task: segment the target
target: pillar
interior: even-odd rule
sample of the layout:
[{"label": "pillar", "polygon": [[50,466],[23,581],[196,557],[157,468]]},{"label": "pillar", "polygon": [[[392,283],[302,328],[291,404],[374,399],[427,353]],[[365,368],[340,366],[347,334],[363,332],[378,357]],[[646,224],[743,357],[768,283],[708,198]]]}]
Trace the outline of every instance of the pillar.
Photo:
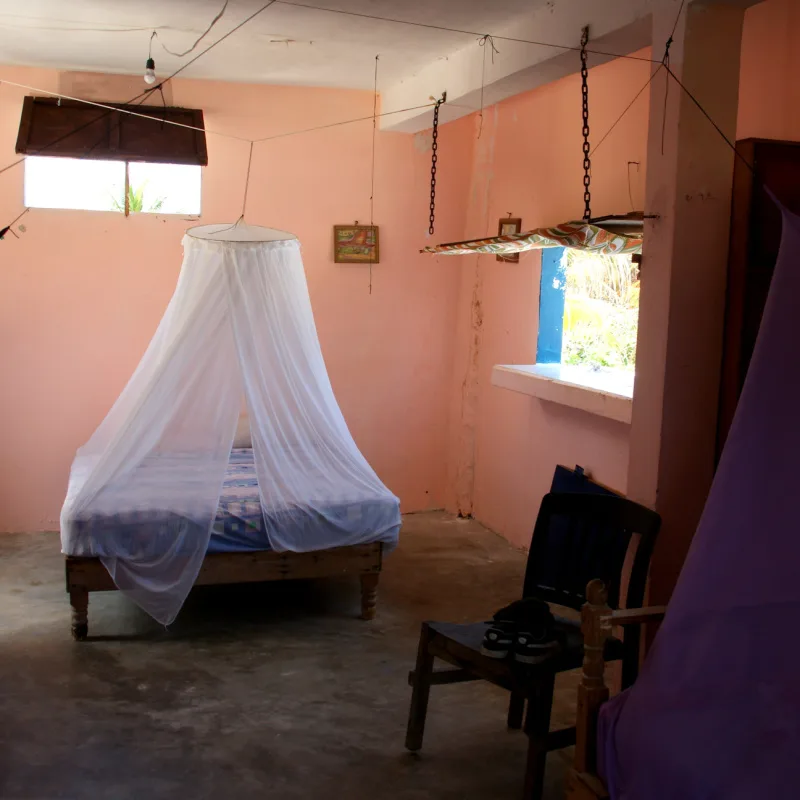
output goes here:
[{"label": "pillar", "polygon": [[[663,604],[670,597],[702,511],[712,481],[723,330],[726,275],[734,153],[678,85],[662,69],[651,83],[646,196],[646,211],[659,217],[646,223],[641,282],[639,334],[630,442],[628,495],[662,514],[663,524],[652,562],[649,601]],[[675,31],[670,53],[672,71],[698,99],[730,140],[735,140],[743,8],[721,3],[688,2]],[[653,4],[653,56],[660,57],[676,20],[678,2]]]}]

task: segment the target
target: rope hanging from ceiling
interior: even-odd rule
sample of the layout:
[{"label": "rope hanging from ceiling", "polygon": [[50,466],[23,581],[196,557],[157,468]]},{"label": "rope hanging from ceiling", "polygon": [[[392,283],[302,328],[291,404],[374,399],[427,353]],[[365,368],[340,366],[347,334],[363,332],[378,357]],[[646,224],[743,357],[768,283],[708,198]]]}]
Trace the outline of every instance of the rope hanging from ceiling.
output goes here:
[{"label": "rope hanging from ceiling", "polygon": [[490,49],[492,65],[494,61],[495,54],[499,54],[499,50],[496,47],[492,35],[486,34],[478,39],[479,46],[483,48],[481,74],[480,105],[479,116],[480,120],[477,138],[480,140],[483,128],[484,106],[485,79],[486,67],[486,59],[487,49]]},{"label": "rope hanging from ceiling", "polygon": [[[492,40],[496,39],[568,50],[579,50],[581,59],[584,172],[584,224],[591,222],[591,157],[646,89],[661,69],[665,68],[667,74],[694,103],[727,144],[750,171],[754,172],[753,166],[746,161],[701,104],[682,83],[669,67],[669,52],[672,36],[668,39],[664,58],[660,61],[653,59],[605,52],[588,48],[588,28],[583,28],[580,48],[552,43],[475,33],[458,29],[343,11],[284,0],[269,0],[266,3],[155,86],[147,89],[123,105],[141,104],[155,91],[163,92],[163,86],[219,44],[275,3],[396,23],[478,36],[484,47],[489,43],[492,48],[492,55],[497,52]],[[589,144],[588,104],[588,70],[587,57],[589,53],[605,56],[658,63],[658,67],[611,127],[592,150]],[[252,148],[255,143],[321,130],[371,119],[373,123],[373,176],[372,192],[374,196],[374,141],[376,118],[434,107],[429,233],[435,232],[435,206],[436,172],[438,157],[438,127],[440,106],[446,101],[446,92],[435,102],[377,114],[375,104],[372,116],[359,118],[253,139],[203,129],[204,133],[245,141]],[[107,109],[105,113],[72,130],[68,131],[49,145],[51,147],[68,137],[114,113],[135,113],[122,109],[7,81],[0,82],[43,94],[70,99]],[[221,17],[227,6],[227,1],[221,11],[202,35],[187,52],[191,52]],[[25,161],[26,155],[0,169],[0,175]],[[9,232],[16,236],[11,228],[19,217],[0,229],[0,240]],[[682,0],[673,35],[685,4]],[[154,119],[161,124],[181,124],[173,121]],[[439,247],[448,248],[471,243],[454,243]],[[426,248],[421,252],[445,252],[434,248]],[[491,240],[474,240],[476,244]],[[44,146],[38,154],[46,151]]]},{"label": "rope hanging from ceiling", "polygon": [[[373,118],[371,148],[371,164],[370,187],[370,228],[374,228],[374,203],[375,169],[376,141],[377,127],[378,87],[378,76],[379,54],[375,55],[375,63],[373,93]],[[370,248],[369,275],[369,294],[372,295],[372,273],[375,256],[375,247]]]}]

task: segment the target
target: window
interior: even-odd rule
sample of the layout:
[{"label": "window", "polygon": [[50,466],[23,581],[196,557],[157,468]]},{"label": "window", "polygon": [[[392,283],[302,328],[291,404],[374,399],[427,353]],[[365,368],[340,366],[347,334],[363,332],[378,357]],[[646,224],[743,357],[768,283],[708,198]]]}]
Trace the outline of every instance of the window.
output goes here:
[{"label": "window", "polygon": [[[73,209],[130,213],[148,213],[200,215],[201,206],[201,167],[196,165],[133,162],[29,156],[25,162],[24,201],[27,207]],[[128,188],[127,209],[125,199],[126,175]]]},{"label": "window", "polygon": [[96,161],[62,158],[28,157],[25,162],[24,191],[24,203],[26,207],[96,210],[115,210],[115,205],[123,201],[126,163],[114,161]]},{"label": "window", "polygon": [[201,210],[201,167],[192,165],[143,163],[133,162],[128,164],[129,178],[129,202],[131,211],[154,212],[165,214],[182,214],[199,215]]},{"label": "window", "polygon": [[540,323],[537,350],[537,364],[562,364],[585,368],[598,372],[622,371],[634,373],[639,303],[639,266],[630,255],[608,256],[567,248],[543,249],[540,294]]},{"label": "window", "polygon": [[73,100],[29,96],[24,99],[15,152],[28,155],[25,166],[25,205],[31,207],[118,211],[125,213],[200,214],[201,200],[201,167],[208,164],[203,112],[199,110],[160,106],[106,104],[102,109]]}]

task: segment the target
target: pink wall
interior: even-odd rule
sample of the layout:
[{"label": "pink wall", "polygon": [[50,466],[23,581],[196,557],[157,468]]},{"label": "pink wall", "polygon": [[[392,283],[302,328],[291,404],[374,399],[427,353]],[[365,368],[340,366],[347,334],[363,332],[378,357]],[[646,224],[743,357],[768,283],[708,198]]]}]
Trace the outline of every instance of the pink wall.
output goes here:
[{"label": "pink wall", "polygon": [[742,42],[739,105],[737,138],[767,138],[800,141],[800,85],[797,80],[800,68],[800,5],[795,0],[767,0],[746,10]]},{"label": "pink wall", "polygon": [[[540,498],[547,489],[556,463],[585,465],[599,481],[626,491],[630,427],[607,419],[491,386],[491,368],[495,363],[535,363],[540,265],[539,253],[523,254],[519,264],[498,263],[494,256],[462,257],[450,422],[447,505],[450,510],[471,514],[518,545],[528,544]],[[522,218],[524,230],[578,217],[582,214],[579,83],[576,75],[523,94],[485,110],[482,138],[475,141],[465,239],[495,233],[498,219],[510,212]],[[743,35],[737,139],[752,136],[800,140],[800,84],[794,79],[800,69],[800,8],[794,0],[768,0],[747,10]],[[632,173],[633,206],[643,206],[649,105],[646,91],[593,158],[593,213],[621,213],[630,209],[626,172],[628,161],[641,161],[640,171]],[[648,63],[622,60],[590,70],[592,142],[597,142],[649,77]]]},{"label": "pink wall", "polygon": [[[404,512],[439,506],[470,513],[517,544],[527,544],[539,501],[557,463],[585,465],[602,482],[626,490],[629,426],[490,386],[491,367],[498,363],[534,363],[538,320],[539,253],[524,254],[519,264],[497,263],[493,257],[430,258],[416,253],[427,240],[429,135],[378,134],[375,220],[381,225],[382,255],[369,296],[365,269],[332,264],[330,225],[368,217],[370,122],[270,142],[255,151],[248,220],[292,230],[302,239],[314,311],[333,385],[356,440],[383,479],[402,499]],[[172,292],[180,263],[180,238],[188,223],[180,217],[32,210],[26,217],[27,235],[0,243],[0,366],[5,379],[0,399],[0,531],[56,528],[70,461],[115,399],[144,350]],[[475,115],[441,127],[436,242],[494,233],[499,218],[511,211],[528,228],[578,217],[582,213],[579,85],[575,75],[486,109],[480,140]],[[800,139],[800,87],[793,79],[799,65],[793,42],[800,40],[800,11],[792,0],[769,0],[747,11],[743,43],[738,135]],[[177,80],[171,103],[204,108],[209,129],[259,137],[371,113],[370,93]],[[593,157],[593,210],[597,213],[628,211],[627,161],[643,162],[630,183],[635,207],[643,204],[648,105],[646,92]],[[203,187],[203,220],[232,220],[239,214],[247,153],[245,144],[211,136]],[[591,71],[592,139],[596,142],[649,77],[646,62],[618,61]],[[23,90],[0,84],[0,167],[12,161]],[[142,89],[139,78],[81,77],[96,99],[124,100]],[[22,209],[22,168],[0,175],[0,223],[10,219]],[[1,68],[0,77],[55,91],[70,77],[53,71]]]},{"label": "pink wall", "polygon": [[[444,505],[446,430],[459,272],[457,262],[437,266],[417,252],[426,242],[429,151],[409,134],[378,134],[374,221],[381,225],[381,264],[375,267],[371,297],[366,268],[332,263],[332,224],[369,219],[370,121],[256,146],[248,205],[248,221],[294,231],[301,238],[316,321],[333,386],[356,441],[387,485],[400,496],[404,512]],[[180,266],[182,233],[189,223],[182,217],[34,210],[23,219],[28,231],[19,242],[10,236],[0,244],[0,373],[4,376],[0,407],[0,531],[56,529],[72,457],[106,413],[139,360],[171,296]],[[366,92],[231,84],[177,80],[171,103],[204,109],[208,129],[255,137],[368,115],[372,110],[372,96]],[[232,221],[240,214],[248,145],[209,135],[209,164],[203,175],[203,221]],[[468,175],[451,168],[439,179],[437,233],[448,240],[462,236]],[[14,149],[23,91],[0,84],[0,167],[15,159]],[[4,224],[22,210],[23,168],[17,167],[0,176],[0,220]],[[125,100],[142,89],[141,80],[97,77],[92,96],[109,100]],[[55,91],[64,77],[53,71],[3,68],[0,77]],[[448,163],[469,163],[472,141],[455,124],[440,138]]]},{"label": "pink wall", "polygon": [[[628,454],[628,426],[578,410],[496,388],[490,382],[492,365],[503,363],[535,364],[538,320],[540,253],[533,251],[522,255],[519,264],[499,263],[494,256],[462,256],[454,388],[451,403],[448,508],[473,515],[520,546],[528,544],[541,496],[548,490],[555,464],[583,465],[601,482],[625,491]],[[505,101],[485,111],[482,135],[476,143],[465,238],[496,232],[499,218],[510,212],[523,219],[523,230],[580,218],[583,212],[580,95],[579,77],[572,76]],[[645,93],[593,157],[593,214],[625,213],[631,209],[627,177],[628,161],[642,162],[638,173],[632,168],[631,192],[637,209],[643,204],[648,103]],[[611,63],[590,71],[593,140],[598,141],[649,77],[649,63],[628,60]]]}]

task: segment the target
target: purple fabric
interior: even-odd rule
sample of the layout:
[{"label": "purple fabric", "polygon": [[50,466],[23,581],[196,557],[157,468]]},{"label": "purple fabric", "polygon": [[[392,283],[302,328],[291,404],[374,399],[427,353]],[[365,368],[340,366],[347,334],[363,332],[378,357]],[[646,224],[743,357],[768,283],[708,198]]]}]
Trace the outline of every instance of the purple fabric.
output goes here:
[{"label": "purple fabric", "polygon": [[797,326],[800,306],[800,218],[784,209],[781,247],[756,346],[738,408],[709,497],[662,626],[635,686],[605,705],[601,713],[598,750],[606,782],[613,800],[787,800],[799,798],[796,761],[800,755],[800,638],[797,631],[800,614],[800,529],[797,499],[797,461],[800,456],[800,337]]}]

